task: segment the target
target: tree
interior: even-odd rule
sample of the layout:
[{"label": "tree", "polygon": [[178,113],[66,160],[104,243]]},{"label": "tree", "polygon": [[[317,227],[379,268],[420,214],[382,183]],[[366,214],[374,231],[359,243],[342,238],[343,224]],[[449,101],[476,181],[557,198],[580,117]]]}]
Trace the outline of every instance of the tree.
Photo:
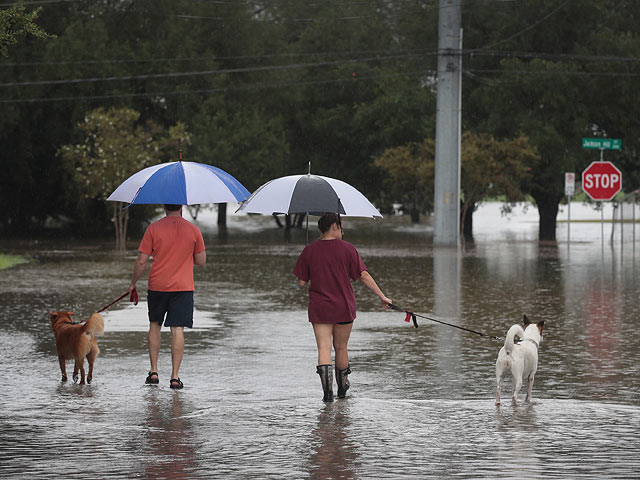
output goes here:
[{"label": "tree", "polygon": [[[555,240],[558,204],[564,198],[563,185],[564,172],[579,172],[590,162],[580,146],[580,137],[612,135],[628,138],[631,149],[627,164],[631,165],[637,157],[638,129],[634,125],[630,139],[623,129],[633,123],[640,101],[634,85],[639,71],[638,62],[629,60],[637,55],[640,42],[635,30],[640,13],[637,2],[585,0],[581,2],[559,2],[551,0],[524,0],[520,2],[505,2],[490,8],[477,2],[468,2],[463,14],[465,30],[465,49],[470,54],[462,59],[466,76],[463,85],[463,128],[490,133],[497,139],[525,135],[538,152],[540,159],[532,170],[528,189],[540,213],[539,240]],[[616,89],[610,88],[615,79]]]},{"label": "tree", "polygon": [[42,8],[39,8],[30,12],[26,12],[24,6],[14,6],[4,10],[0,10],[0,54],[6,57],[8,54],[8,46],[17,44],[19,36],[26,36],[28,35],[39,38],[48,38],[53,37],[35,23]]},{"label": "tree", "polygon": [[[218,99],[213,98],[202,106],[201,111],[193,118],[194,156],[197,161],[213,165],[227,171],[239,180],[251,192],[268,180],[286,174],[284,167],[288,158],[289,151],[283,119],[275,115],[270,115],[258,106],[250,107],[220,102]],[[219,208],[218,225],[225,225],[226,204],[220,204]]]},{"label": "tree", "polygon": [[[88,113],[83,122],[77,126],[82,136],[81,143],[64,145],[58,152],[76,183],[86,214],[89,202],[97,202],[107,209],[106,199],[124,180],[137,171],[170,158],[174,158],[183,141],[188,143],[189,137],[183,124],[178,124],[168,129],[164,129],[149,120],[144,124],[139,123],[140,114],[132,109],[124,108],[115,108],[107,109],[99,108]],[[112,202],[111,208],[116,240],[116,249],[125,250],[129,212],[120,202]]]},{"label": "tree", "polygon": [[508,203],[524,200],[527,184],[531,178],[531,172],[540,159],[524,135],[514,139],[497,140],[488,135],[465,132],[462,138],[461,193],[462,198],[461,213],[461,224],[462,232],[465,238],[472,238],[472,231],[473,227],[472,216],[482,201],[489,197],[503,196]]},{"label": "tree", "polygon": [[[433,93],[423,83],[424,66],[413,67],[419,60],[407,53],[402,45],[403,37],[397,30],[398,11],[406,7],[393,2],[375,0],[367,3],[353,2],[298,4],[280,3],[273,15],[282,22],[282,36],[287,39],[289,51],[299,63],[309,63],[308,67],[291,70],[289,76],[292,86],[282,105],[287,110],[281,112],[286,121],[292,158],[288,165],[290,173],[305,173],[310,161],[312,173],[339,178],[353,185],[378,204],[382,199],[378,197],[382,183],[381,170],[373,165],[373,158],[388,148],[420,141],[431,134],[435,109]],[[310,18],[305,22],[295,22],[295,18]]]},{"label": "tree", "polygon": [[402,203],[405,210],[409,212],[413,223],[419,222],[421,214],[430,213],[433,209],[435,154],[435,142],[431,139],[426,139],[421,143],[412,142],[406,145],[387,149],[375,159],[374,164],[384,171],[384,181],[385,191],[389,199]]}]

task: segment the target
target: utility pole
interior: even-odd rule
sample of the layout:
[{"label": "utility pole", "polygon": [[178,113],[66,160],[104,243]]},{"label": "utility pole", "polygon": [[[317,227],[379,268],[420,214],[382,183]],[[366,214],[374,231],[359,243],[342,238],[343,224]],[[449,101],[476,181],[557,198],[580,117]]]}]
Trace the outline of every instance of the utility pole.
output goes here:
[{"label": "utility pole", "polygon": [[459,246],[460,228],[460,141],[461,119],[461,38],[461,8],[462,0],[439,0],[438,36],[437,91],[437,107],[435,163],[434,222],[434,245],[455,247]]}]

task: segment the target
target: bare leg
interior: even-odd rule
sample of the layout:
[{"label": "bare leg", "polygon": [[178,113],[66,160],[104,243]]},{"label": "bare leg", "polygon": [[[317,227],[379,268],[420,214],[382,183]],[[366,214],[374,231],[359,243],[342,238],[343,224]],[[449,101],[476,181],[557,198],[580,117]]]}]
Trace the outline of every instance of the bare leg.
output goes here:
[{"label": "bare leg", "polygon": [[171,344],[172,366],[172,373],[171,378],[179,378],[179,370],[183,356],[184,352],[184,327],[171,327]]},{"label": "bare leg", "polygon": [[332,363],[331,357],[332,343],[332,337],[334,326],[333,324],[327,324],[313,323],[313,325],[318,351],[318,365],[331,365]]},{"label": "bare leg", "polygon": [[157,372],[158,368],[157,364],[161,342],[161,325],[154,322],[150,322],[149,326],[148,339],[148,344],[150,363],[150,371]]},{"label": "bare leg", "polygon": [[353,324],[353,323],[345,325],[335,325],[333,331],[333,344],[335,352],[335,362],[336,368],[342,370],[348,367],[349,361],[348,351],[347,348]]}]

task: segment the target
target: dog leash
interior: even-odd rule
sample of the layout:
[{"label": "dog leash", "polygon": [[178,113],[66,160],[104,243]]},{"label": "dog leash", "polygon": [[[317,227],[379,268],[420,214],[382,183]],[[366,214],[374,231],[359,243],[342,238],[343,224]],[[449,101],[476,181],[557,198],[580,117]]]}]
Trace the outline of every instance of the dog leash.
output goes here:
[{"label": "dog leash", "polygon": [[[125,293],[115,300],[102,308],[96,313],[100,313],[104,311],[110,307],[124,298],[129,294],[129,292],[125,292]],[[130,301],[134,303],[134,305],[138,305],[138,297],[137,290],[135,289],[131,291],[130,297]]]},{"label": "dog leash", "polygon": [[408,322],[412,320],[415,328],[418,328],[417,317],[423,318],[434,322],[449,326],[465,331],[476,334],[480,336],[491,338],[500,341],[504,341],[504,339],[502,338],[486,334],[485,333],[470,329],[453,324],[415,313],[393,304],[388,304],[391,309],[405,313],[406,313],[405,322]]}]

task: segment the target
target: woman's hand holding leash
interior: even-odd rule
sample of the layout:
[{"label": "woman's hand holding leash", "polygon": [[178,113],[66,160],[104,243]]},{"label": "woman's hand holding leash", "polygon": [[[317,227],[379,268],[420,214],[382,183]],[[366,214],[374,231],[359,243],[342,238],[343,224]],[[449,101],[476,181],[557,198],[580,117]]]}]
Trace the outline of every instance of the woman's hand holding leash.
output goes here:
[{"label": "woman's hand holding leash", "polygon": [[407,323],[411,321],[412,320],[415,328],[418,328],[416,314],[410,311],[404,309],[390,302],[387,306],[394,310],[399,311],[406,313],[405,320]]}]

